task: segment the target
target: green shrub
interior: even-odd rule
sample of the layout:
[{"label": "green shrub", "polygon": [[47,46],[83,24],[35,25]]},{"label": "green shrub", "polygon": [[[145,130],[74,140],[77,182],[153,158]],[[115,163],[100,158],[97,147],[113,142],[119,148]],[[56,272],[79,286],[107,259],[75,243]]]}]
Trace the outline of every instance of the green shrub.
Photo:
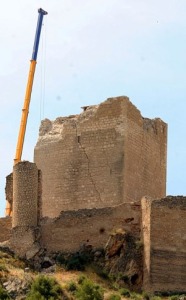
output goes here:
[{"label": "green shrub", "polygon": [[82,283],[78,288],[76,294],[75,294],[77,299],[82,300],[103,300],[103,291],[100,287],[99,285],[94,284],[91,280],[87,279],[84,279]]},{"label": "green shrub", "polygon": [[79,251],[70,255],[66,256],[62,253],[59,253],[56,258],[56,263],[65,267],[66,270],[75,270],[82,271],[84,270],[86,265],[90,263],[93,259],[93,255],[90,250],[91,249],[82,249]]},{"label": "green shrub", "polygon": [[0,272],[4,272],[8,273],[9,272],[6,266],[7,265],[1,264],[0,265]]},{"label": "green shrub", "polygon": [[119,291],[121,295],[127,298],[130,298],[130,291],[129,290],[125,288],[121,288]]},{"label": "green shrub", "polygon": [[121,296],[117,294],[111,294],[108,299],[109,300],[121,300]]},{"label": "green shrub", "polygon": [[57,255],[56,260],[57,264],[61,265],[65,265],[66,264],[66,260],[63,254],[61,253]]},{"label": "green shrub", "polygon": [[84,275],[80,275],[78,279],[78,284],[80,284],[81,285],[85,279],[86,279],[88,278]]},{"label": "green shrub", "polygon": [[66,270],[74,270],[83,271],[85,269],[83,259],[82,261],[81,256],[78,255],[74,255],[67,261],[65,266]]},{"label": "green shrub", "polygon": [[77,286],[75,282],[71,281],[72,282],[69,282],[67,286],[67,290],[70,292],[75,292],[77,290]]},{"label": "green shrub", "polygon": [[60,286],[55,280],[56,279],[45,276],[41,275],[39,276],[38,276],[32,284],[31,287],[31,289],[28,295],[27,294],[26,300],[56,300],[61,299],[62,291],[61,287]]},{"label": "green shrub", "polygon": [[180,295],[173,295],[168,298],[170,300],[178,300],[180,297]]},{"label": "green shrub", "polygon": [[0,299],[2,300],[6,300],[10,299],[9,295],[8,294],[3,288],[0,284]]},{"label": "green shrub", "polygon": [[86,253],[82,253],[76,252],[78,253],[73,254],[66,260],[65,265],[66,270],[74,270],[83,271],[85,269],[85,265],[89,263],[90,262],[90,258],[88,254]]},{"label": "green shrub", "polygon": [[149,298],[152,300],[159,300],[163,299],[159,296],[153,296]]},{"label": "green shrub", "polygon": [[136,292],[131,292],[130,295],[131,299],[135,300],[139,300],[143,299],[143,295],[142,294],[134,293]]},{"label": "green shrub", "polygon": [[93,269],[96,274],[103,279],[107,279],[106,280],[110,279],[110,276],[108,272],[104,269],[98,266],[94,266],[94,268]]},{"label": "green shrub", "polygon": [[143,296],[143,300],[150,300],[150,296],[147,292],[143,292],[142,294]]}]

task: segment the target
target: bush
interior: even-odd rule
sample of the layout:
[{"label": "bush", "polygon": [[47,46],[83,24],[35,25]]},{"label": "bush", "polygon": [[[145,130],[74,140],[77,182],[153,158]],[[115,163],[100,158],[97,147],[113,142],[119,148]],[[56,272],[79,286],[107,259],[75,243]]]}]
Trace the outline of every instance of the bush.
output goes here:
[{"label": "bush", "polygon": [[136,292],[131,292],[130,295],[131,299],[135,300],[139,300],[143,299],[143,295],[142,294],[134,293]]},{"label": "bush", "polygon": [[69,282],[67,286],[67,290],[70,292],[75,292],[77,290],[77,286],[75,282],[71,281],[72,282]]},{"label": "bush", "polygon": [[130,298],[130,291],[129,290],[125,288],[121,288],[119,291],[121,295],[127,298]]},{"label": "bush", "polygon": [[66,270],[75,270],[82,271],[86,268],[84,266],[85,264],[83,256],[78,254],[75,254],[71,256],[67,261],[65,265]]},{"label": "bush", "polygon": [[111,294],[108,299],[109,300],[121,300],[121,296],[117,294]]},{"label": "bush", "polygon": [[2,300],[6,300],[10,299],[9,295],[8,294],[3,288],[0,284],[0,299]]},{"label": "bush", "polygon": [[4,272],[8,273],[9,272],[5,264],[0,264],[0,272]]},{"label": "bush", "polygon": [[153,296],[149,298],[152,300],[159,300],[163,299],[159,296]]},{"label": "bush", "polygon": [[56,300],[61,299],[62,291],[61,287],[60,286],[55,280],[56,279],[45,276],[41,275],[39,276],[38,276],[32,284],[31,287],[31,289],[28,295],[27,294],[26,300]]},{"label": "bush", "polygon": [[84,275],[80,275],[78,279],[78,284],[80,284],[80,286],[83,282],[83,281],[87,279],[88,278]]},{"label": "bush", "polygon": [[180,297],[180,295],[173,295],[168,298],[171,300],[178,300]]},{"label": "bush", "polygon": [[110,276],[108,272],[103,268],[97,265],[93,265],[93,270],[97,275],[103,279],[108,280],[110,279]]},{"label": "bush", "polygon": [[65,265],[66,264],[66,260],[64,255],[61,253],[60,252],[56,258],[57,265],[58,263],[61,267],[61,265]]},{"label": "bush", "polygon": [[88,253],[82,252],[83,253],[78,252],[74,254],[73,254],[66,260],[65,265],[66,270],[74,270],[83,271],[85,269],[85,265],[89,263],[91,259]]},{"label": "bush", "polygon": [[78,288],[76,294],[75,294],[77,299],[82,300],[103,300],[103,291],[100,287],[99,285],[94,284],[91,280],[87,279],[84,279],[82,283]]}]

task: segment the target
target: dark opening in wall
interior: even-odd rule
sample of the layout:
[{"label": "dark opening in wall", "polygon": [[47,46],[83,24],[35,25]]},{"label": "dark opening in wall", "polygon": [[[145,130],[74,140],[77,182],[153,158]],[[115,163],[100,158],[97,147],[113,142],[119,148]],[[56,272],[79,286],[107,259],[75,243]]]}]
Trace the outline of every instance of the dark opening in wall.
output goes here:
[{"label": "dark opening in wall", "polygon": [[78,140],[78,143],[80,143],[80,136],[77,136]]},{"label": "dark opening in wall", "polygon": [[131,276],[131,284],[134,285],[136,284],[139,276],[137,275],[139,274],[135,274]]},{"label": "dark opening in wall", "polygon": [[105,228],[101,227],[99,231],[100,234],[103,234],[105,232]]}]

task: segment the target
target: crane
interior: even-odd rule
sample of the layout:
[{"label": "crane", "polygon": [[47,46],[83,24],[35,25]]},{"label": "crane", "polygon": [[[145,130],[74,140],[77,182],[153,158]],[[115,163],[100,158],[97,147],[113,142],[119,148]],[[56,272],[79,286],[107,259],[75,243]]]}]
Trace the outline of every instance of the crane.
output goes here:
[{"label": "crane", "polygon": [[[36,30],[34,43],[32,55],[30,63],[30,67],[28,77],[25,95],[23,108],[22,111],[21,120],[20,124],[18,137],[17,142],[16,152],[14,160],[14,165],[21,161],[21,158],[22,154],[25,135],[28,116],[32,89],[35,71],[36,67],[38,50],[42,25],[44,15],[45,15],[49,14],[41,8],[39,8],[38,11],[38,18]],[[9,202],[7,200],[6,203],[6,213],[5,211],[6,216],[10,216],[12,212],[12,208]]]}]

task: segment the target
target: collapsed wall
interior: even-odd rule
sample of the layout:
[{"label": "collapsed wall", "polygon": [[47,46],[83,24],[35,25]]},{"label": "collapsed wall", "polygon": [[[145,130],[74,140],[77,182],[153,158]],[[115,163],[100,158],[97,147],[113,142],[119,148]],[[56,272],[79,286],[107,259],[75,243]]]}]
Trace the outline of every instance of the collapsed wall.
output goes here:
[{"label": "collapsed wall", "polygon": [[35,149],[34,160],[38,167],[42,172],[42,217],[47,216],[51,218],[58,217],[61,211],[84,209],[85,208],[100,208],[118,205],[125,202],[138,201],[145,194],[152,196],[154,198],[165,196],[166,188],[166,153],[167,127],[165,123],[159,119],[150,120],[142,117],[138,109],[131,103],[127,97],[119,97],[108,99],[99,105],[95,106],[85,107],[83,112],[79,115],[58,118],[54,121],[45,120],[41,123],[39,138]]},{"label": "collapsed wall", "polygon": [[186,229],[186,197],[179,196],[175,197],[169,197],[162,199],[153,200],[147,197],[142,198],[142,219],[144,246],[144,290],[155,292],[170,292],[174,293],[181,292],[186,292],[186,237],[185,233]]}]

